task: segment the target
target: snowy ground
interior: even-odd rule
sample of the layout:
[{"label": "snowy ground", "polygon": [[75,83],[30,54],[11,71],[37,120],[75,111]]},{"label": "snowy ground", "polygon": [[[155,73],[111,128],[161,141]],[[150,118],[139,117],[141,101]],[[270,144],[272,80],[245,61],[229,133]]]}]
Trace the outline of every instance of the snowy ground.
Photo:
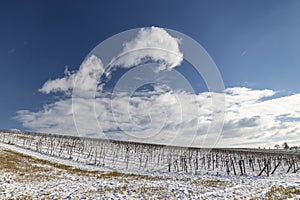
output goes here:
[{"label": "snowy ground", "polygon": [[178,174],[149,174],[137,175],[113,172],[93,166],[81,164],[68,160],[51,157],[12,145],[0,143],[0,199],[112,199],[189,199],[256,199],[265,199],[273,195],[285,199],[289,198],[294,199],[300,199],[300,173],[295,173],[285,174],[268,177],[222,176],[211,176],[207,175],[197,176]]}]

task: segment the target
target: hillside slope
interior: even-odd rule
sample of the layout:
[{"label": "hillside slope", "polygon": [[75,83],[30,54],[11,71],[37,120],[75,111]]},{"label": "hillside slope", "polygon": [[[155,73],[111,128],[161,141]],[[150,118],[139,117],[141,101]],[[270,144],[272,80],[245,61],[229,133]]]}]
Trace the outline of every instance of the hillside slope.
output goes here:
[{"label": "hillside slope", "polygon": [[210,176],[208,175],[198,176],[182,174],[175,174],[137,175],[113,172],[103,172],[101,169],[94,166],[84,165],[68,160],[50,157],[39,153],[24,149],[11,145],[0,143],[0,157],[1,161],[0,168],[1,173],[0,178],[0,199],[39,199],[43,198],[48,199],[79,199],[83,198],[92,199],[107,199],[111,198],[124,199],[138,199],[142,198],[153,199],[174,199],[181,198],[202,199],[247,198],[259,198],[275,196],[295,198],[300,198],[300,178],[299,173],[287,174],[272,177],[220,176]]}]

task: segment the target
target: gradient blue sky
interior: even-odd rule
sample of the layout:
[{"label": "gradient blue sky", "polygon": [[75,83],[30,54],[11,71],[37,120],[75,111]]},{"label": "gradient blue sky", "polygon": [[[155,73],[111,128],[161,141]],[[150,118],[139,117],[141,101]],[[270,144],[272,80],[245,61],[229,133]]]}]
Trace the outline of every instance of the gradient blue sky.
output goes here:
[{"label": "gradient blue sky", "polygon": [[222,1],[143,1],[58,1],[0,1],[0,90],[1,94],[0,107],[0,129],[22,128],[21,124],[13,118],[18,110],[27,109],[35,111],[40,109],[43,105],[52,101],[47,95],[39,93],[38,90],[46,80],[61,76],[66,65],[71,69],[77,69],[87,54],[100,42],[113,35],[125,30],[139,27],[156,26],[173,29],[182,32],[198,41],[208,52],[216,63],[222,75],[226,87],[243,86],[259,89],[270,89],[287,93],[299,93],[300,58],[300,1],[295,0],[279,1],[274,0],[254,1],[234,0]]}]

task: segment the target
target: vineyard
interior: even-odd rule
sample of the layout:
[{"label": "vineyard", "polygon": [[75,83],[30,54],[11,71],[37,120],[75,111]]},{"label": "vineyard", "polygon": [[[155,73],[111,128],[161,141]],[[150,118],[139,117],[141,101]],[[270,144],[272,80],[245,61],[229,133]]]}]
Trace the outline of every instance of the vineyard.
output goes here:
[{"label": "vineyard", "polygon": [[300,173],[300,153],[281,150],[247,149],[220,149],[216,148],[210,149],[193,148],[159,145],[120,141],[105,140],[67,136],[44,134],[17,132],[19,131],[1,131],[0,136],[0,142],[16,146],[34,151],[51,156],[67,159],[86,164],[98,166],[103,169],[133,173],[145,173],[149,172],[168,173],[183,173],[195,175],[207,174],[214,175],[257,176],[270,176],[285,173]]}]

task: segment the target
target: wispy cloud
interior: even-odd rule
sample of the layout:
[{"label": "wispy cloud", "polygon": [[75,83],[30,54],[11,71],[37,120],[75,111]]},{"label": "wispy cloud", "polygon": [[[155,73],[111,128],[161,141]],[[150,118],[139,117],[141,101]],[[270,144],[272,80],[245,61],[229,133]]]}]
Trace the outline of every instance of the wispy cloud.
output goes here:
[{"label": "wispy cloud", "polygon": [[16,50],[13,48],[8,51],[9,54],[15,53]]},{"label": "wispy cloud", "polygon": [[245,55],[246,55],[247,51],[246,50],[241,53],[241,57]]}]

